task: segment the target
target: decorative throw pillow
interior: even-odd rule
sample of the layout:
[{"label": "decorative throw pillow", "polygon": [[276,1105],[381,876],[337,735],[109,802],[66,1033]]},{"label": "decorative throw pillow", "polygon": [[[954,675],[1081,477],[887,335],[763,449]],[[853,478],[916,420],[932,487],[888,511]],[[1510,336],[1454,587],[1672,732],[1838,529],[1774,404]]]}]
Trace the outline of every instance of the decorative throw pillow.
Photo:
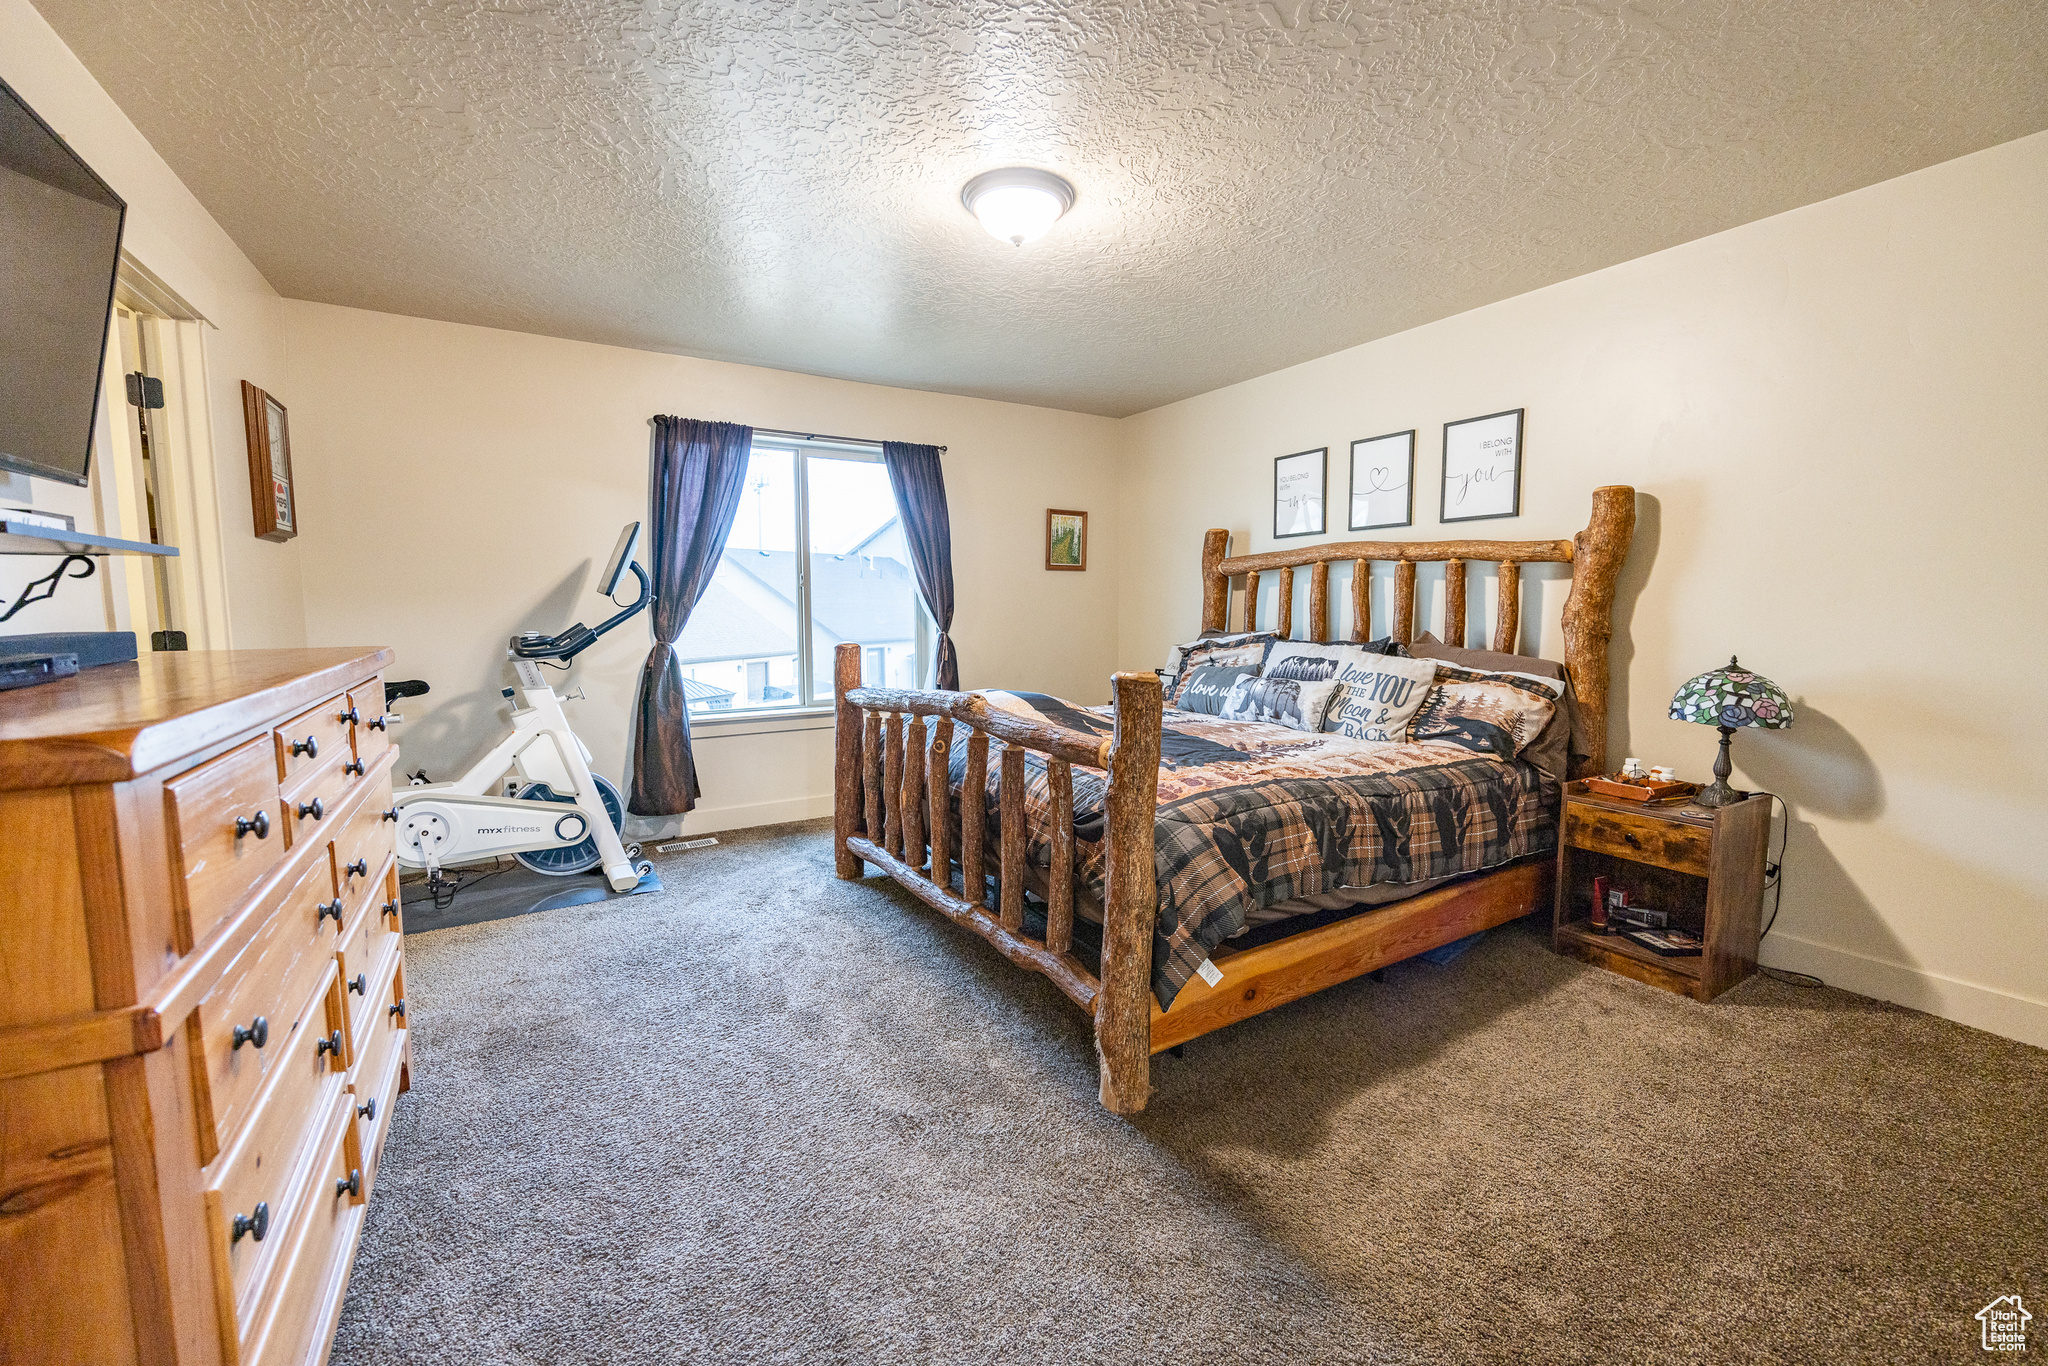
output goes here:
[{"label": "decorative throw pillow", "polygon": [[1302,731],[1315,732],[1320,730],[1324,716],[1337,688],[1337,683],[1267,678],[1248,674],[1232,686],[1219,714],[1223,719],[1271,723]]},{"label": "decorative throw pillow", "polygon": [[1188,669],[1175,692],[1172,705],[1187,711],[1218,714],[1236,682],[1241,678],[1258,676],[1258,668],[1250,666],[1205,666]]},{"label": "decorative throw pillow", "polygon": [[1376,656],[1370,645],[1362,643],[1327,643],[1285,639],[1276,641],[1268,650],[1261,670],[1261,676],[1295,679],[1301,681],[1327,681],[1337,678],[1344,664],[1359,665]]},{"label": "decorative throw pillow", "polygon": [[1218,666],[1261,665],[1268,645],[1280,638],[1276,631],[1227,634],[1208,634],[1195,641],[1175,645],[1167,673],[1183,676],[1192,668],[1205,664]]},{"label": "decorative throw pillow", "polygon": [[1506,762],[1513,759],[1542,732],[1555,713],[1563,693],[1563,682],[1515,672],[1481,672],[1437,662],[1437,683],[1409,724],[1410,741],[1446,741]]},{"label": "decorative throw pillow", "polygon": [[1353,739],[1373,742],[1404,743],[1409,739],[1410,721],[1425,702],[1438,671],[1435,661],[1389,656],[1371,655],[1344,662],[1336,679],[1338,688],[1321,728]]},{"label": "decorative throw pillow", "polygon": [[1571,755],[1588,752],[1585,738],[1579,734],[1579,721],[1566,666],[1556,661],[1489,650],[1446,645],[1427,631],[1407,647],[1407,652],[1417,658],[1432,659],[1483,672],[1513,672],[1560,680],[1564,690],[1555,715],[1534,739],[1522,747],[1517,756],[1561,782],[1567,779]]}]

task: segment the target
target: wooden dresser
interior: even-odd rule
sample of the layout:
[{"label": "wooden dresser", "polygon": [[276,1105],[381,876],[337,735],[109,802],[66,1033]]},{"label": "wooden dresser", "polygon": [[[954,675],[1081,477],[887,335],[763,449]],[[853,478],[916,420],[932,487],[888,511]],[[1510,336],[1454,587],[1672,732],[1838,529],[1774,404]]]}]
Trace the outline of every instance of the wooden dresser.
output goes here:
[{"label": "wooden dresser", "polygon": [[157,654],[0,697],[0,1363],[319,1363],[326,1359],[395,1100],[410,1084],[402,938],[390,803],[394,750],[381,687],[388,650],[345,649]]}]

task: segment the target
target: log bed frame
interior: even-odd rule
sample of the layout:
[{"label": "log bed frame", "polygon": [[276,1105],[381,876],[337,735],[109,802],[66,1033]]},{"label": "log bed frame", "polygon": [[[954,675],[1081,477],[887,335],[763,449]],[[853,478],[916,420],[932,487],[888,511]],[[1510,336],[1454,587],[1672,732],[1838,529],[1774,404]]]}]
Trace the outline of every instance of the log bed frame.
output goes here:
[{"label": "log bed frame", "polygon": [[[1221,982],[1190,981],[1162,1013],[1151,994],[1155,892],[1153,848],[1162,711],[1161,680],[1153,673],[1114,674],[1115,723],[1111,739],[1028,721],[971,693],[862,687],[860,644],[837,646],[834,852],[838,877],[855,880],[872,863],[933,908],[986,939],[1008,960],[1045,976],[1094,1021],[1103,1105],[1115,1113],[1137,1113],[1150,1097],[1150,1056],[1253,1015],[1549,905],[1554,860],[1524,861],[1243,951],[1216,950]],[[1395,562],[1394,637],[1414,639],[1416,563],[1445,563],[1445,642],[1463,644],[1467,560],[1499,563],[1494,650],[1517,652],[1521,563],[1563,563],[1574,574],[1562,617],[1566,661],[1580,716],[1578,773],[1604,771],[1612,604],[1635,521],[1635,491],[1626,485],[1596,488],[1589,525],[1567,541],[1337,542],[1227,558],[1228,532],[1212,528],[1202,545],[1203,630],[1227,629],[1233,578],[1243,577],[1243,628],[1256,629],[1259,578],[1278,570],[1278,632],[1291,636],[1294,571],[1310,568],[1309,615],[1317,639],[1329,640],[1329,564],[1352,560],[1355,584],[1366,582],[1372,560]],[[1072,951],[1075,887],[1072,766],[1106,771],[1106,870],[1100,973],[1091,973]],[[997,742],[998,821],[959,821],[950,798],[947,767],[956,725],[968,728],[965,789],[987,791],[991,741]],[[1025,751],[1044,755],[1053,806],[1049,871],[1026,862]],[[1044,899],[1048,917],[1043,940],[1024,933],[1025,888]],[[1370,640],[1369,592],[1353,592],[1352,640]],[[990,837],[995,844],[996,891],[986,895]]]}]

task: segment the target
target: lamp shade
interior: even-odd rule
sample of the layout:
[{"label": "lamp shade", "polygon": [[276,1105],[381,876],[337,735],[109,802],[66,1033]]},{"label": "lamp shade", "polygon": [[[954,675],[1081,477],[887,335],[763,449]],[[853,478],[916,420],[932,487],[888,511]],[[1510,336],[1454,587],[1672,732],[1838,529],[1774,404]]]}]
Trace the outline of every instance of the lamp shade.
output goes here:
[{"label": "lamp shade", "polygon": [[1785,728],[1791,726],[1795,713],[1784,692],[1767,678],[1741,667],[1733,656],[1728,666],[1693,677],[1678,689],[1668,709],[1671,719],[1729,728]]}]

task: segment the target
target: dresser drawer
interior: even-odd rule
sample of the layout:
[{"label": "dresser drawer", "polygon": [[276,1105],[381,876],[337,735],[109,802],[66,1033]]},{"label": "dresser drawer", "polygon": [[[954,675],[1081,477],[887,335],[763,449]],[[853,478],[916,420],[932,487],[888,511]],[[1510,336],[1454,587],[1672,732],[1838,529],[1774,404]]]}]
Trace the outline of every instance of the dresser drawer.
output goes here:
[{"label": "dresser drawer", "polygon": [[[368,1036],[370,1007],[380,994],[391,971],[397,950],[397,936],[382,928],[386,921],[373,897],[348,925],[337,953],[344,991],[350,1010],[350,1034],[360,1054],[360,1045]],[[395,872],[395,864],[388,864],[383,871],[388,875]]]},{"label": "dresser drawer", "polygon": [[353,1089],[354,1114],[367,1191],[372,1190],[381,1164],[382,1152],[393,1121],[393,1113],[409,1063],[408,1041],[401,1035],[397,1046],[383,1062],[381,1074],[363,1070]]},{"label": "dresser drawer", "polygon": [[[353,912],[371,890],[395,849],[396,824],[384,819],[384,813],[392,808],[392,785],[389,764],[381,757],[358,784],[370,790],[361,794],[359,804],[340,818],[339,826],[332,814],[325,824],[334,827],[331,832],[341,893]],[[342,800],[356,799],[356,793],[347,793]]]},{"label": "dresser drawer", "polygon": [[348,1096],[319,1114],[317,1160],[308,1175],[298,1217],[289,1233],[289,1247],[279,1261],[256,1320],[240,1344],[240,1366],[304,1366],[324,1358],[335,1329],[363,1216],[366,1191],[354,1127],[349,1121]]},{"label": "dresser drawer", "polygon": [[404,1012],[404,964],[401,956],[394,963],[389,977],[378,983],[371,996],[372,1009],[367,1014],[367,1027],[357,1036],[353,1077],[359,1087],[384,1075],[403,1048],[408,1023]]},{"label": "dresser drawer", "polygon": [[349,724],[346,718],[347,705],[342,694],[337,694],[278,727],[274,733],[280,780],[288,786],[332,758],[351,754]]},{"label": "dresser drawer", "polygon": [[165,792],[178,865],[173,874],[183,880],[191,942],[196,946],[281,861],[288,841],[277,789],[277,768],[273,742],[267,735],[244,744],[166,783]]},{"label": "dresser drawer", "polygon": [[224,1331],[231,1303],[235,1337],[244,1336],[262,1302],[281,1248],[287,1247],[306,1192],[305,1163],[318,1158],[312,1147],[346,1087],[333,1050],[323,1048],[342,1017],[338,980],[330,964],[298,1026],[286,1039],[272,1038],[271,1047],[283,1049],[242,1134],[208,1167],[206,1187],[209,1220],[215,1241],[217,1270],[226,1272],[221,1286]]},{"label": "dresser drawer", "polygon": [[193,1016],[200,1038],[193,1065],[202,1070],[197,1085],[203,1145],[208,1153],[228,1144],[267,1074],[285,1052],[318,981],[330,970],[340,935],[335,910],[331,870],[325,850],[317,851],[248,947],[236,958],[212,993],[201,1001]]},{"label": "dresser drawer", "polygon": [[350,690],[347,696],[347,708],[357,717],[351,730],[356,757],[372,764],[391,746],[390,729],[384,698],[383,679],[380,675]]},{"label": "dresser drawer", "polygon": [[1707,877],[1713,837],[1711,829],[1576,803],[1566,802],[1562,835],[1566,845],[1628,859],[1651,861],[1669,869]]}]

